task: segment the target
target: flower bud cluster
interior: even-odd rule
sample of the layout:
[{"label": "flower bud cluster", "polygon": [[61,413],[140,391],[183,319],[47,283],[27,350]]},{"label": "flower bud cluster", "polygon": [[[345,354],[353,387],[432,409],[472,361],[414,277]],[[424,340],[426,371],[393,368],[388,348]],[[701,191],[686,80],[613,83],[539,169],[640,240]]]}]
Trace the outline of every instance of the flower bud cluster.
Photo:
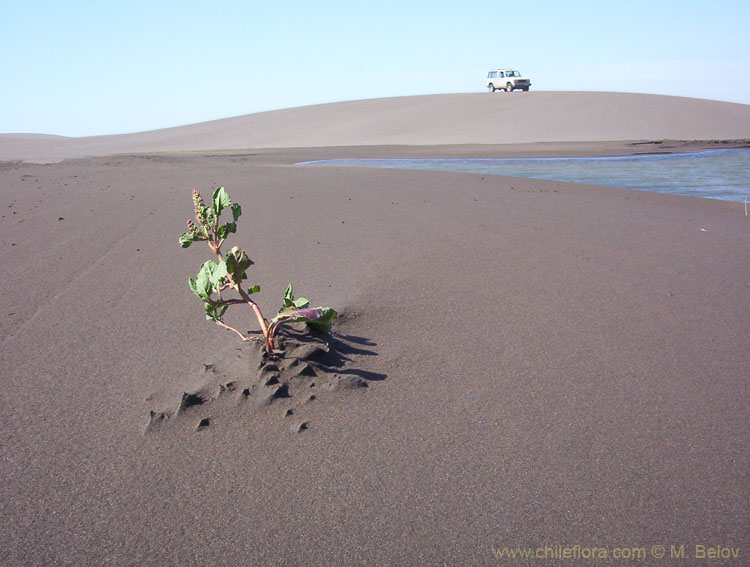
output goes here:
[{"label": "flower bud cluster", "polygon": [[192,234],[205,239],[207,237],[206,230],[198,227],[192,220],[188,219],[187,222],[188,231]]},{"label": "flower bud cluster", "polygon": [[197,189],[193,189],[192,194],[195,212],[197,221],[202,225],[205,226],[208,224],[207,214],[207,209],[204,201],[200,193]]}]

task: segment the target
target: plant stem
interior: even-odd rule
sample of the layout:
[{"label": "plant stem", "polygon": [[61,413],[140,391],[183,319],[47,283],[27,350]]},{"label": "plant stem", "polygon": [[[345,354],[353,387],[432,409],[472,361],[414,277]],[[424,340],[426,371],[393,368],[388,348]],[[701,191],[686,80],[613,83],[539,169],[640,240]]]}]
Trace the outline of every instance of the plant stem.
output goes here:
[{"label": "plant stem", "polygon": [[221,299],[221,297],[219,301],[210,301],[209,304],[215,307],[219,307],[237,304],[243,304],[247,302],[242,299]]},{"label": "plant stem", "polygon": [[244,336],[240,331],[219,321],[215,321],[216,324],[225,329],[233,332],[240,336],[243,341],[247,341],[252,340],[249,338]]},{"label": "plant stem", "polygon": [[263,316],[258,305],[243,291],[239,285],[235,285],[236,289],[244,301],[251,307],[255,314],[262,331],[263,335],[266,340],[267,344],[270,349],[274,349],[272,338],[269,334],[269,331]]},{"label": "plant stem", "polygon": [[[239,282],[235,282],[232,274],[227,274],[228,287],[234,288],[239,294],[244,302],[249,305],[255,314],[266,342],[266,348],[270,350],[274,349],[272,337],[269,334],[268,327],[258,305],[243,291]],[[216,255],[220,263],[225,260],[221,252],[221,247],[224,241],[219,239],[217,234],[218,226],[218,217],[212,227],[213,237],[208,243],[209,247]],[[235,329],[217,321],[217,324],[229,330],[233,331],[245,339],[244,335]],[[239,303],[241,301],[235,300],[222,300],[221,304]]]}]

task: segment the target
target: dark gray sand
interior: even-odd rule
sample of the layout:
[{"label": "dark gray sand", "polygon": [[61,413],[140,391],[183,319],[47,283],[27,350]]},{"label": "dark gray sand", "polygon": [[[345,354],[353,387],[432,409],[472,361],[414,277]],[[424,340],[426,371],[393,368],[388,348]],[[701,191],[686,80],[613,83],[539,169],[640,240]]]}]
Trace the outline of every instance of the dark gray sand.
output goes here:
[{"label": "dark gray sand", "polygon": [[[712,564],[743,565],[750,551],[748,499],[750,324],[750,222],[741,204],[564,183],[465,174],[296,166],[297,161],[358,155],[504,155],[498,148],[360,148],[91,158],[46,165],[4,163],[0,169],[2,379],[0,383],[0,565],[521,565],[496,558],[492,548],[557,546],[667,548],[665,564],[686,565],[696,560],[669,560],[670,545],[683,545],[690,558],[698,545],[740,548],[740,559]],[[273,314],[289,281],[299,294],[340,311],[331,336],[343,355],[324,364],[269,403],[240,401],[241,389],[188,405],[181,414],[148,431],[150,411],[211,383],[205,372],[221,364],[220,375],[257,383],[259,369],[229,364],[244,349],[237,337],[207,322],[186,281],[210,255],[201,247],[180,250],[176,240],[191,212],[190,189],[206,192],[222,184],[244,209],[234,241],[257,263],[249,270],[264,312]],[[256,331],[250,312],[239,308],[230,319],[238,328]],[[528,565],[571,565],[571,559],[534,559]],[[597,153],[593,150],[570,145],[567,152]]]}]

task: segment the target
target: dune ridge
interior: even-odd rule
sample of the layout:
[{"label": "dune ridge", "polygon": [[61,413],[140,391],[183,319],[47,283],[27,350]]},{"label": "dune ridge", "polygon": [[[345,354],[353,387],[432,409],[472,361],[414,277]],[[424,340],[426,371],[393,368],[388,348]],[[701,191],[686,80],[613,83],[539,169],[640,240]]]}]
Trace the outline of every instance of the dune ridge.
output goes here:
[{"label": "dune ridge", "polygon": [[342,146],[481,144],[514,144],[536,142],[556,142],[672,139],[679,140],[718,140],[750,137],[750,105],[671,96],[597,92],[516,92],[428,95],[349,101],[277,110],[171,128],[128,134],[74,138],[43,138],[12,134],[0,136],[0,160],[57,159],[125,153],[235,149]]}]

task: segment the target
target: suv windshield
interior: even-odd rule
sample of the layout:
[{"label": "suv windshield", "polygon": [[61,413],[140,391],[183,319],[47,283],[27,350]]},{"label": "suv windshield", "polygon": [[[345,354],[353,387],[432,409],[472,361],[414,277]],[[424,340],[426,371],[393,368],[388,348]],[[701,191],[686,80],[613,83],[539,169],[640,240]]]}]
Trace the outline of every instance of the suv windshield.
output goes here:
[{"label": "suv windshield", "polygon": [[509,71],[505,74],[508,76],[516,77],[520,77],[522,75],[517,71]]}]

